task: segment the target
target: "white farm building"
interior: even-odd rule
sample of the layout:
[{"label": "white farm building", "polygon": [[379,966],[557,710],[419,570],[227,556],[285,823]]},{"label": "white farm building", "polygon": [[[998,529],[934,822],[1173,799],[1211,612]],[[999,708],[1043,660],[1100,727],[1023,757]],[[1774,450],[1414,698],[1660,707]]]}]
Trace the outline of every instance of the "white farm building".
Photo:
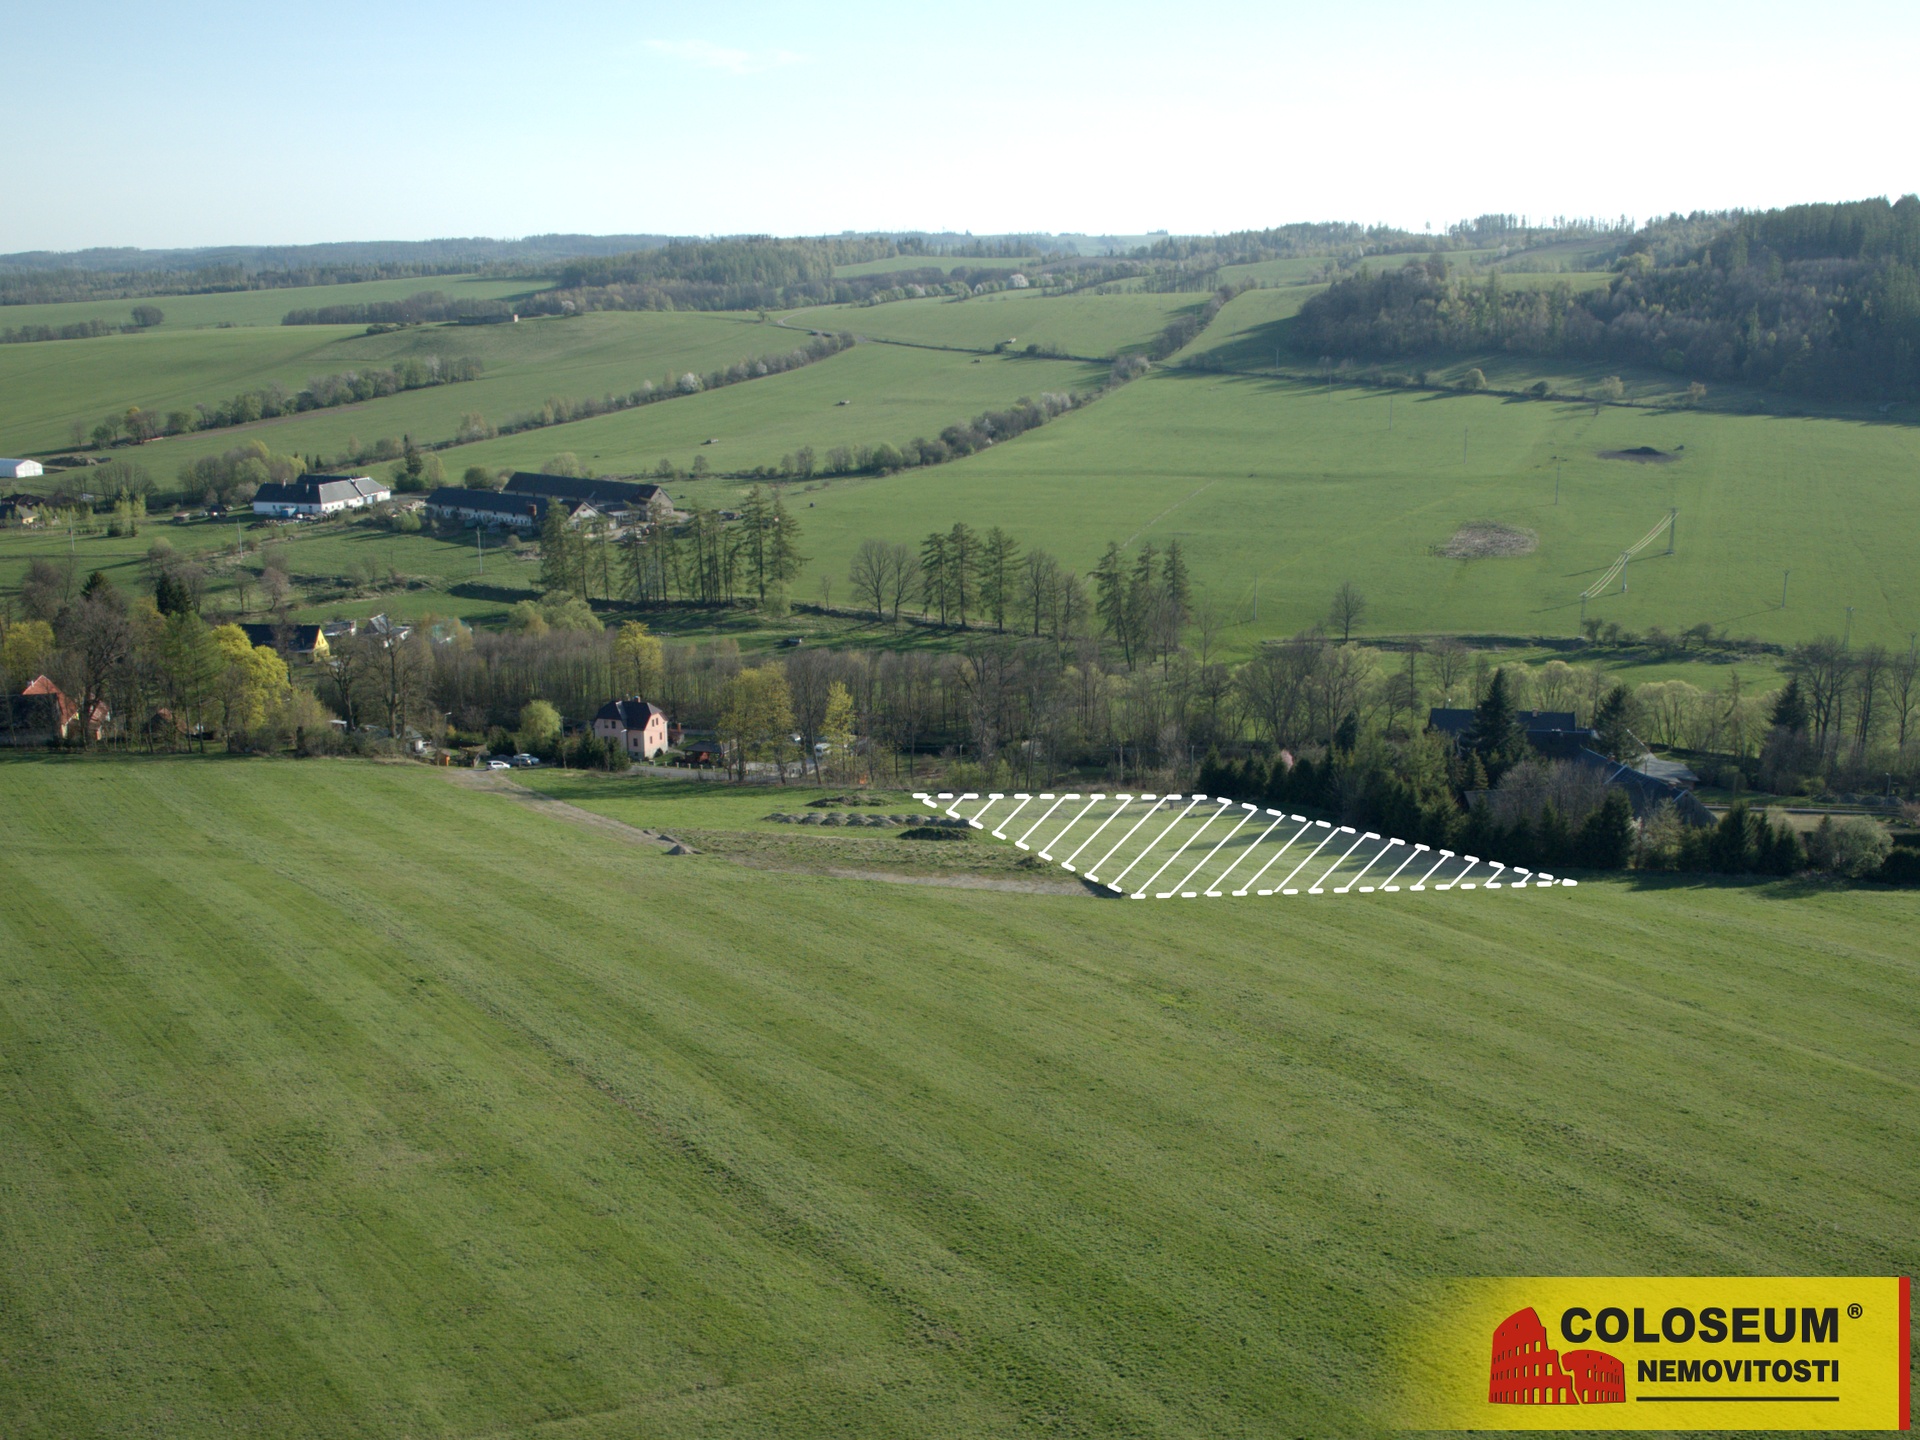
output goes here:
[{"label": "white farm building", "polygon": [[42,476],[44,472],[43,467],[39,462],[27,459],[0,458],[0,478],[18,479]]},{"label": "white farm building", "polygon": [[386,501],[392,497],[390,487],[367,476],[309,475],[292,482],[263,484],[257,490],[252,505],[254,513],[277,518],[315,517]]}]

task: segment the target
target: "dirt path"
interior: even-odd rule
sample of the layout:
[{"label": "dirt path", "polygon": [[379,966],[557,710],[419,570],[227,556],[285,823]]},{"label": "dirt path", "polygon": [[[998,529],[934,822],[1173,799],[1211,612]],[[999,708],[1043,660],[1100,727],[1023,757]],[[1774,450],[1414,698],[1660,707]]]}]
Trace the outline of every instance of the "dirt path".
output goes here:
[{"label": "dirt path", "polygon": [[553,798],[521,785],[504,772],[449,769],[443,772],[447,779],[465,789],[498,795],[524,803],[554,817],[637,844],[648,844],[663,850],[685,844],[662,832],[636,827]]}]

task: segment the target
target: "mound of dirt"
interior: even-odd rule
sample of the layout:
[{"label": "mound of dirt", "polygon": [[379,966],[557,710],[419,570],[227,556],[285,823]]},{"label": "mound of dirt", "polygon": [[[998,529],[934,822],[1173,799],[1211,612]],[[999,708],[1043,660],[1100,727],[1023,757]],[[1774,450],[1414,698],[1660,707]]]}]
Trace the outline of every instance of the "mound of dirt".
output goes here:
[{"label": "mound of dirt", "polygon": [[1644,464],[1658,464],[1671,463],[1679,459],[1677,455],[1659,450],[1650,446],[1641,446],[1629,449],[1609,450],[1598,452],[1600,458]]},{"label": "mound of dirt", "polygon": [[1433,553],[1444,558],[1470,559],[1512,557],[1530,553],[1537,548],[1538,538],[1534,531],[1488,521],[1478,521],[1462,524],[1447,542],[1434,547]]}]

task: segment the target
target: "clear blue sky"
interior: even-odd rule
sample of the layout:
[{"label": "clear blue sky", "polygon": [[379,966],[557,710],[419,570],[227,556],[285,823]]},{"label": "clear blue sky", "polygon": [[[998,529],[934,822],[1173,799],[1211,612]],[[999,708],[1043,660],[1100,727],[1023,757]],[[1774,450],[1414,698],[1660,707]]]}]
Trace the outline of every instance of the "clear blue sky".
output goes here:
[{"label": "clear blue sky", "polygon": [[1618,215],[1895,194],[1920,187],[1904,69],[1920,51],[1920,6],[1866,0],[1594,6],[1488,3],[1134,5],[635,3],[342,3],[300,6],[0,1],[0,48],[10,82],[0,163],[0,251],[575,232],[810,233],[869,228],[1193,233],[1320,218],[1441,225],[1483,211]]}]

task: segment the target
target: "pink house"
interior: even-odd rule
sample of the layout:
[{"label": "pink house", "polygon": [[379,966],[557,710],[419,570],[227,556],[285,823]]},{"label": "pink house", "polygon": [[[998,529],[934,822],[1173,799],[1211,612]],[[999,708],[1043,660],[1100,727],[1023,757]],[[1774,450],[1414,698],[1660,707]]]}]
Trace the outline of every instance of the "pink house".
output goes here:
[{"label": "pink house", "polygon": [[641,759],[650,759],[668,746],[668,726],[666,714],[661,708],[636,696],[609,702],[598,711],[593,722],[593,731],[597,738],[616,740],[631,755]]}]

